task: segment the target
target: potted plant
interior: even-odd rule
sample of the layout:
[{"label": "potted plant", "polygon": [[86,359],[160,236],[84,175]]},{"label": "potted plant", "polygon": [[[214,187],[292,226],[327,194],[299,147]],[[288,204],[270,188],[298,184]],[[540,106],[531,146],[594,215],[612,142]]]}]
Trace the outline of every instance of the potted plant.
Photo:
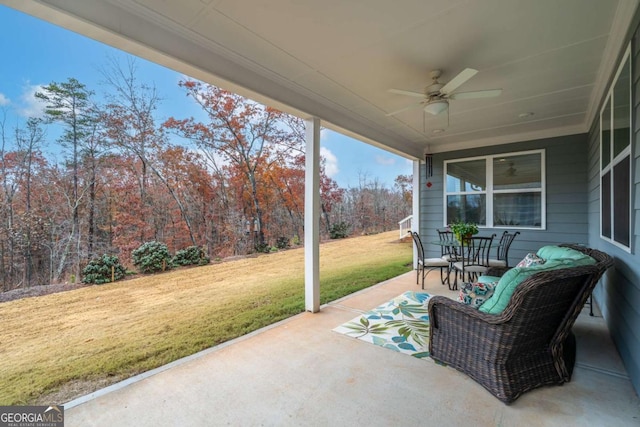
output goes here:
[{"label": "potted plant", "polygon": [[457,240],[461,243],[463,238],[468,238],[478,233],[478,228],[477,224],[460,221],[457,221],[449,225],[449,228],[452,232]]}]

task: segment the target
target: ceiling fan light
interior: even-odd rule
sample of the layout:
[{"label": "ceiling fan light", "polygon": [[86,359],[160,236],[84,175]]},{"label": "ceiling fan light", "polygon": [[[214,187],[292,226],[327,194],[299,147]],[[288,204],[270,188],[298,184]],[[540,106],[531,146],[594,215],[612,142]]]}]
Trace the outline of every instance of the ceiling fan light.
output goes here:
[{"label": "ceiling fan light", "polygon": [[439,99],[441,100],[435,100],[425,105],[424,110],[426,112],[430,114],[435,115],[439,114],[447,110],[448,106],[448,102],[445,100]]}]

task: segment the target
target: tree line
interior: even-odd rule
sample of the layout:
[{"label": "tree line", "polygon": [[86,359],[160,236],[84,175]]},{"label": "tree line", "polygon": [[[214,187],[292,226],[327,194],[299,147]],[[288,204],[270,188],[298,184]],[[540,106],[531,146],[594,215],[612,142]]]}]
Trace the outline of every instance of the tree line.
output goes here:
[{"label": "tree line", "polygon": [[[202,109],[204,120],[176,117],[160,120],[157,112],[163,101],[154,85],[139,81],[135,61],[119,62],[112,58],[100,71],[106,83],[100,95],[74,78],[48,84],[35,94],[44,107],[44,114],[12,126],[8,124],[6,108],[0,118],[0,283],[2,290],[79,280],[83,266],[96,256],[115,253],[124,265],[131,265],[131,252],[147,241],[160,241],[175,251],[191,246],[201,246],[212,259],[302,243],[304,218],[304,121],[211,85],[186,78],[179,83],[185,94]],[[357,187],[344,189],[327,175],[321,164],[321,217],[323,238],[384,231],[397,227],[397,222],[411,212],[411,178],[399,175],[392,189],[362,175]],[[52,148],[62,157],[46,155],[44,147]],[[59,135],[54,141],[48,136],[54,128]]]}]

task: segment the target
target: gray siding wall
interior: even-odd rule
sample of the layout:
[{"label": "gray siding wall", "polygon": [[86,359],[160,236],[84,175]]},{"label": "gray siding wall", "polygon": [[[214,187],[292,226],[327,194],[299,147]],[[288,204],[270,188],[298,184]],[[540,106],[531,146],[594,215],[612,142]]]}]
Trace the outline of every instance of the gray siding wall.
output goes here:
[{"label": "gray siding wall", "polygon": [[[536,252],[542,245],[566,242],[586,244],[588,240],[588,223],[587,208],[588,202],[587,171],[587,151],[588,143],[586,134],[546,139],[443,153],[434,155],[434,175],[429,181],[433,184],[429,189],[426,185],[426,178],[421,178],[420,233],[427,236],[424,241],[438,240],[437,230],[445,227],[443,188],[444,177],[443,165],[446,160],[538,149],[545,149],[546,165],[546,207],[547,225],[546,230],[518,230],[521,234],[514,240],[509,253],[510,265],[514,265],[529,252]],[[480,235],[488,235],[494,233],[499,237],[505,229],[516,230],[512,228],[497,227],[492,229],[481,229]],[[425,244],[428,256],[438,256],[438,246]]]},{"label": "gray siding wall", "polygon": [[640,238],[638,234],[640,230],[640,34],[636,28],[633,40],[631,63],[633,79],[632,144],[632,214],[631,221],[632,227],[631,254],[605,241],[600,238],[600,182],[599,173],[600,151],[600,129],[597,120],[593,123],[589,137],[589,216],[589,245],[604,251],[613,256],[616,262],[615,269],[610,269],[594,292],[594,297],[607,322],[611,336],[621,356],[636,391],[640,393],[640,257],[638,253]]}]

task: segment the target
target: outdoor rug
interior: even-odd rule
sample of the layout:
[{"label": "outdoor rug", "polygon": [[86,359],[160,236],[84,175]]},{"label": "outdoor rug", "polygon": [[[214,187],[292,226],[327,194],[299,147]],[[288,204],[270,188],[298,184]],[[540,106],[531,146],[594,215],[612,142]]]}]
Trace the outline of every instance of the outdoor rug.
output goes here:
[{"label": "outdoor rug", "polygon": [[401,295],[382,305],[357,317],[356,318],[333,329],[334,331],[389,349],[419,358],[429,357],[428,347],[429,335],[429,321],[427,305],[430,295],[423,292],[406,292]]}]

